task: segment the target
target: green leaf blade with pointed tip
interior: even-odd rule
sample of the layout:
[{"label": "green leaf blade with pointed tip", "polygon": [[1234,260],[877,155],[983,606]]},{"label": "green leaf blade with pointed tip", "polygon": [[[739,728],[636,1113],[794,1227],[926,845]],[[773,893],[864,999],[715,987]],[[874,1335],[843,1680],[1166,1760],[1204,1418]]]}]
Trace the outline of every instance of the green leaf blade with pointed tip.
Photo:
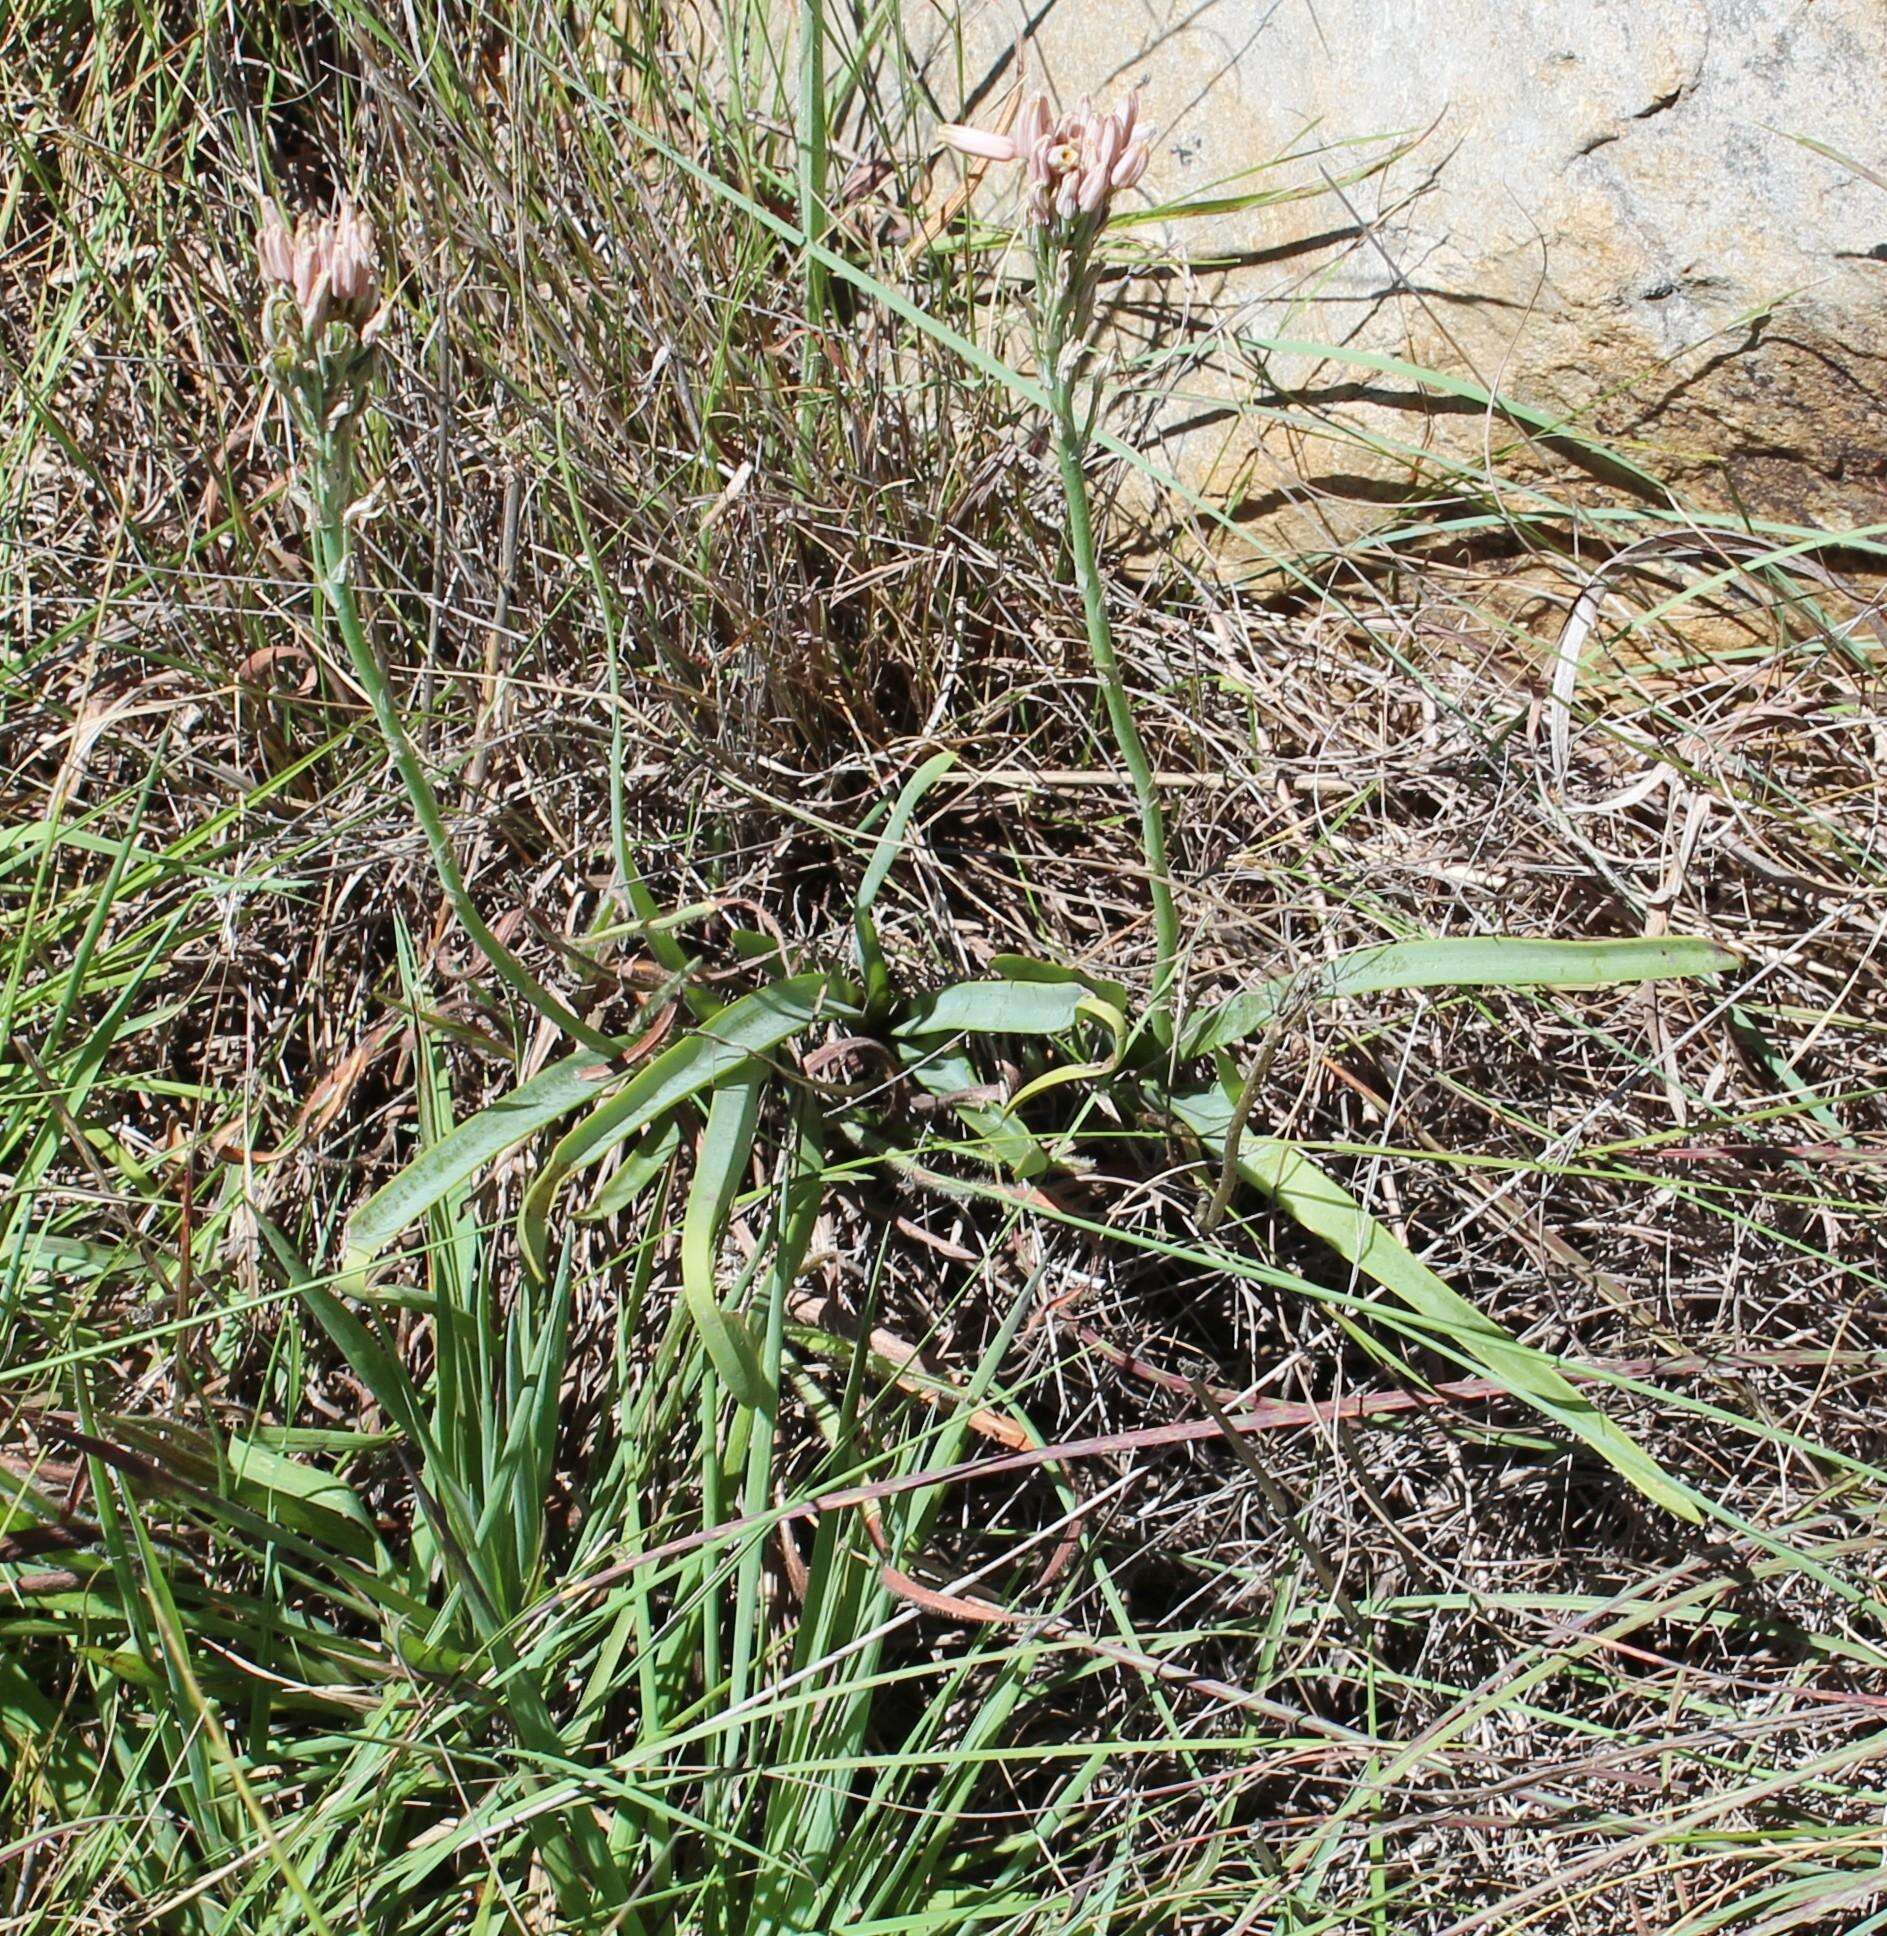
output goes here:
[{"label": "green leaf blade with pointed tip", "polygon": [[907,1015],[893,1031],[900,1038],[964,1033],[1036,1035],[1060,1033],[1074,1026],[1089,992],[1085,983],[1074,979],[1059,983],[1002,979],[957,983],[913,1002]]},{"label": "green leaf blade with pointed tip", "polygon": [[729,1392],[744,1406],[771,1411],[772,1394],[744,1316],[721,1305],[716,1270],[720,1242],[753,1147],[766,1085],[765,1066],[753,1061],[716,1085],[701,1138],[680,1237],[683,1300],[711,1363]]},{"label": "green leaf blade with pointed tip", "polygon": [[945,750],[925,762],[913,773],[899,793],[877,841],[854,904],[858,914],[868,913],[900,852],[913,815],[928,789],[956,764],[957,754]]},{"label": "green leaf blade with pointed tip", "polygon": [[[1423,1264],[1340,1183],[1295,1144],[1246,1132],[1240,1137],[1237,1165],[1242,1178],[1364,1275],[1390,1293],[1506,1390],[1587,1444],[1645,1496],[1687,1522],[1698,1523],[1704,1514],[1692,1491],[1673,1477],[1560,1372],[1549,1355],[1515,1338]],[[1236,1083],[1228,1073],[1212,1088],[1171,1098],[1172,1113],[1210,1150],[1222,1156],[1236,1107]]]},{"label": "green leaf blade with pointed tip", "polygon": [[519,1234],[528,1267],[541,1279],[549,1275],[549,1216],[565,1180],[756,1056],[763,1056],[828,1014],[850,1018],[856,1013],[833,996],[830,976],[815,972],[779,981],[737,999],[653,1059],[560,1139],[526,1195],[518,1217]]},{"label": "green leaf blade with pointed tip", "polygon": [[378,1190],[350,1217],[345,1234],[343,1276],[352,1278],[367,1268],[390,1243],[456,1188],[523,1141],[622,1080],[620,1070],[584,1050],[551,1066],[496,1102],[459,1123]]},{"label": "green leaf blade with pointed tip", "polygon": [[1737,957],[1713,943],[1697,938],[1562,940],[1496,936],[1390,942],[1349,951],[1304,973],[1271,978],[1198,1015],[1182,1036],[1182,1053],[1189,1057],[1212,1053],[1261,1031],[1293,1000],[1327,1001],[1369,993],[1447,987],[1585,989],[1671,978],[1687,978],[1720,973],[1737,966]]}]

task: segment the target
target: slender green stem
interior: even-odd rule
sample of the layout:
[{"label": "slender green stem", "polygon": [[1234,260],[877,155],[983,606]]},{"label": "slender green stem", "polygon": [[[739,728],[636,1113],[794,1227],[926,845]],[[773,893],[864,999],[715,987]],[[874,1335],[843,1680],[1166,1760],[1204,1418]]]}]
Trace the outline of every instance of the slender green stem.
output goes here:
[{"label": "slender green stem", "polygon": [[1115,741],[1131,780],[1138,805],[1142,845],[1149,873],[1156,932],[1156,962],[1149,1012],[1156,1036],[1164,1044],[1172,1039],[1172,1007],[1182,933],[1172,890],[1164,820],[1157,784],[1127,693],[1113,639],[1104,586],[1096,554],[1084,467],[1086,441],[1076,419],[1071,378],[1062,368],[1057,345],[1047,364],[1057,450],[1069,524],[1069,541],[1084,608],[1090,651]]},{"label": "slender green stem", "polygon": [[378,656],[366,632],[352,586],[345,512],[352,469],[343,453],[327,452],[318,457],[310,532],[318,586],[333,615],[359,685],[367,692],[377,723],[426,840],[440,885],[461,927],[516,997],[586,1046],[606,1056],[615,1054],[618,1043],[589,1025],[537,979],[487,926],[464,883],[435,795],[399,713]]},{"label": "slender green stem", "polygon": [[[829,161],[825,65],[826,27],[823,0],[801,0],[798,121],[798,193],[800,225],[810,244],[821,243],[830,222],[825,202]],[[808,251],[805,261],[804,333],[800,375],[801,393],[798,416],[799,463],[811,471],[819,415],[815,392],[822,372],[829,276],[826,266]]]}]

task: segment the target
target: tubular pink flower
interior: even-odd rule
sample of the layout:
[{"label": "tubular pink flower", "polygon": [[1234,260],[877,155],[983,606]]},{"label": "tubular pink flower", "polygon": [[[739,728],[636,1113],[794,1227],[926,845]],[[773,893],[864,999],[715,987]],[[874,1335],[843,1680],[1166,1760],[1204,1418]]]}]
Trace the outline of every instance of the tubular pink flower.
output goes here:
[{"label": "tubular pink flower", "polygon": [[320,231],[326,223],[316,224],[305,214],[296,226],[293,288],[297,303],[305,320],[312,326],[318,319],[319,308],[325,297],[325,252],[321,245]]},{"label": "tubular pink flower", "polygon": [[1103,207],[1111,190],[1107,170],[1096,161],[1090,164],[1077,180],[1076,201],[1079,214],[1092,215]]},{"label": "tubular pink flower", "polygon": [[1100,122],[1092,138],[1086,173],[1098,176],[1103,185],[1103,194],[1115,163],[1122,151],[1123,145],[1118,125],[1113,116],[1108,116]]},{"label": "tubular pink flower", "polygon": [[344,202],[334,221],[328,238],[327,261],[331,294],[336,301],[354,308],[366,303],[373,297],[377,259],[376,237],[370,219],[348,202]]},{"label": "tubular pink flower", "polygon": [[993,162],[1010,163],[1021,158],[1023,151],[1015,138],[962,124],[946,124],[938,129],[938,139],[945,145],[963,154]]},{"label": "tubular pink flower", "polygon": [[265,211],[257,233],[258,264],[265,281],[287,286],[292,284],[294,272],[293,239],[289,229],[278,211],[271,205]]},{"label": "tubular pink flower", "polygon": [[1134,88],[1121,105],[1115,109],[1111,118],[1117,127],[1120,147],[1124,150],[1131,142],[1137,122],[1140,96],[1139,88]]},{"label": "tubular pink flower", "polygon": [[1145,173],[1149,162],[1150,151],[1143,137],[1115,163],[1110,176],[1110,190],[1123,191],[1136,185]]},{"label": "tubular pink flower", "polygon": [[1051,114],[1047,95],[1036,90],[1026,98],[1020,113],[1016,136],[1017,143],[1025,154],[1032,154],[1045,140],[1051,126]]}]

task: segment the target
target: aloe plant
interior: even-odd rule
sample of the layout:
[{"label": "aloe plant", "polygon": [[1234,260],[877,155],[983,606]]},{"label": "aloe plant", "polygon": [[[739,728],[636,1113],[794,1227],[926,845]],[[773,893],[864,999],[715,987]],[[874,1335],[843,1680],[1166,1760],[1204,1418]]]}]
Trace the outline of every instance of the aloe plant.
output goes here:
[{"label": "aloe plant", "polygon": [[[1350,1301],[1353,1315],[1455,1358],[1602,1458],[1645,1497],[1686,1520],[1703,1507],[1544,1352],[1515,1338],[1416,1256],[1304,1146],[1249,1125],[1269,1049],[1241,1070],[1235,1052],[1309,1004],[1422,987],[1585,988],[1720,972],[1731,958],[1705,941],[1408,940],[1355,950],[1307,974],[1268,977],[1179,1024],[1175,999],[1181,936],[1157,791],[1113,646],[1084,477],[1091,415],[1074,401],[1093,298],[1093,252],[1112,192],[1145,163],[1128,118],[1076,126],[1035,186],[1042,371],[1095,668],[1140,813],[1158,940],[1147,992],[1046,959],[998,955],[982,974],[937,989],[904,987],[878,935],[877,907],[926,795],[954,763],[947,753],[924,761],[874,818],[875,841],[852,905],[853,959],[804,969],[764,956],[737,993],[698,979],[627,859],[619,778],[612,817],[625,896],[671,977],[621,1038],[588,1025],[496,939],[475,906],[357,597],[350,535],[357,421],[371,403],[370,279],[355,261],[326,276],[268,231],[274,369],[302,441],[316,582],[422,830],[445,899],[503,983],[577,1045],[499,1101],[455,1123],[434,1052],[421,1036],[422,1148],[348,1218],[332,1278],[311,1271],[265,1219],[264,1236],[327,1336],[380,1404],[426,1508],[406,1578],[364,1546],[360,1586],[398,1627],[404,1658],[439,1673],[476,1661],[502,1685],[512,1737],[535,1768],[567,1778],[522,1824],[561,1902],[642,1928],[625,1876],[638,1864],[658,1873],[675,1838],[659,1797],[619,1762],[609,1776],[615,1827],[605,1832],[589,1802],[580,1723],[560,1722],[529,1633],[545,1609],[542,1493],[557,1433],[575,1232],[680,1195],[679,1294],[656,1354],[672,1370],[691,1339],[689,1382],[652,1381],[632,1434],[646,1446],[695,1407],[701,1525],[685,1542],[688,1621],[665,1634],[638,1588],[592,1670],[595,1701],[609,1699],[608,1666],[634,1652],[651,1756],[706,1749],[727,1775],[709,1827],[837,1860],[845,1816],[835,1803],[794,1814],[749,1792],[742,1759],[760,1667],[760,1558],[781,1400],[798,1393],[821,1429],[836,1432],[797,1355],[819,1336],[787,1310],[825,1196],[860,1166],[883,1165],[936,1187],[992,1196],[1021,1213],[1054,1214],[1041,1189],[1069,1164],[1062,1122],[1109,1119],[1124,1139],[1174,1138],[1202,1155],[1212,1197],[1204,1242],[1230,1188],[1264,1196],[1392,1302]],[[946,1173],[869,1091],[854,1097],[811,1078],[801,1052],[831,1031],[873,1038],[905,1083],[948,1107],[960,1128]],[[498,1348],[478,1284],[493,1246],[468,1215],[472,1192],[491,1167],[547,1137],[521,1196],[515,1236],[525,1271]],[[893,1588],[826,1565],[801,1637],[807,1662],[842,1652],[868,1688]],[[429,1394],[381,1328],[381,1310],[416,1302],[432,1314],[437,1353]],[[757,1929],[815,1927],[828,1902],[811,1868],[804,1888],[733,1909]],[[768,1195],[764,1242],[731,1280],[725,1272],[728,1226]],[[1023,1311],[1018,1304],[974,1380],[945,1396],[969,1406],[994,1376]],[[390,1886],[418,1887],[445,1856],[414,1847],[384,1870]],[[405,1286],[402,1241],[417,1228],[428,1289]],[[343,1512],[355,1542],[367,1536],[342,1491],[296,1507]],[[698,1677],[711,1699],[672,1711],[666,1688]],[[639,1312],[652,1269],[645,1241],[628,1309]],[[602,1490],[636,1529],[635,1487]],[[1005,1094],[994,1077],[1012,1062],[1029,1072]],[[244,1477],[280,1487],[281,1471],[258,1462]],[[427,1598],[433,1577],[452,1588],[443,1611]],[[475,1810],[452,1841],[485,1829]]]},{"label": "aloe plant", "polygon": [[[545,1072],[439,1140],[367,1200],[347,1224],[343,1286],[362,1290],[379,1276],[397,1239],[480,1170],[545,1129],[574,1117],[540,1165],[518,1216],[522,1255],[541,1282],[554,1277],[566,1192],[631,1141],[667,1132],[671,1157],[684,1122],[702,1121],[683,1234],[684,1304],[725,1387],[742,1405],[771,1412],[778,1394],[760,1375],[761,1341],[713,1283],[719,1241],[757,1139],[794,1093],[827,1117],[827,1132],[884,1161],[900,1157],[879,1116],[826,1105],[780,1054],[823,1028],[875,1029],[915,1079],[948,1094],[966,1135],[955,1151],[1005,1176],[1040,1176],[1058,1167],[1053,1148],[1026,1127],[1017,1106],[1053,1087],[1103,1095],[1128,1132],[1180,1133],[1262,1195],[1402,1304],[1423,1340],[1459,1358],[1587,1444],[1654,1502],[1689,1520],[1701,1515],[1691,1488],[1664,1471],[1538,1350],[1513,1338],[1422,1263],[1301,1145],[1247,1127],[1232,1047],[1272,1024],[1287,1000],[1330,1003],[1358,993],[1437,988],[1585,989],[1723,972],[1734,959],[1709,941],[1682,938],[1573,942],[1498,937],[1382,944],[1338,956],[1313,975],[1268,979],[1193,1018],[1181,1042],[1181,1071],[1129,1008],[1126,989],[1045,960],[1001,956],[992,975],[912,995],[894,989],[869,913],[922,787],[907,790],[891,811],[855,911],[863,975],[838,970],[781,976],[734,1000],[634,1071],[579,1054]],[[1018,1043],[1034,1044],[1046,1066],[1000,1110],[962,1096],[961,1072],[988,1072]],[[614,1178],[603,1179],[578,1217],[607,1213]]]}]

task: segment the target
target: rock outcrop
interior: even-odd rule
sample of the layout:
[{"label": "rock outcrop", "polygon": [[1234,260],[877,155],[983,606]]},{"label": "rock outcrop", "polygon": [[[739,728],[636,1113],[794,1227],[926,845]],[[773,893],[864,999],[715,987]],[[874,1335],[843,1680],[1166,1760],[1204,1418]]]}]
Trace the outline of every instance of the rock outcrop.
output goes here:
[{"label": "rock outcrop", "polygon": [[[1475,466],[1541,432],[1463,396],[1445,396],[1368,355],[1439,369],[1610,444],[1695,499],[1785,521],[1862,525],[1887,520],[1887,12],[1882,0],[1222,0],[1061,1],[1033,13],[1030,65],[1064,98],[1141,83],[1158,139],[1143,193],[1166,202],[1276,188],[1302,193],[1173,224],[1172,247],[1200,266],[1167,290],[1209,349],[1175,445],[1182,474],[1237,497],[1253,534],[1291,547],[1391,517],[1415,467],[1397,447]],[[959,110],[945,73],[961,71],[993,104],[1008,88],[1018,19],[988,10],[952,23],[969,58],[930,61],[930,84],[948,113]],[[1367,436],[1333,441],[1304,420],[1326,410]],[[941,32],[932,13],[910,18],[917,50]],[[1351,361],[1274,347],[1281,341],[1337,346]],[[1261,409],[1215,410],[1214,396]]]}]

